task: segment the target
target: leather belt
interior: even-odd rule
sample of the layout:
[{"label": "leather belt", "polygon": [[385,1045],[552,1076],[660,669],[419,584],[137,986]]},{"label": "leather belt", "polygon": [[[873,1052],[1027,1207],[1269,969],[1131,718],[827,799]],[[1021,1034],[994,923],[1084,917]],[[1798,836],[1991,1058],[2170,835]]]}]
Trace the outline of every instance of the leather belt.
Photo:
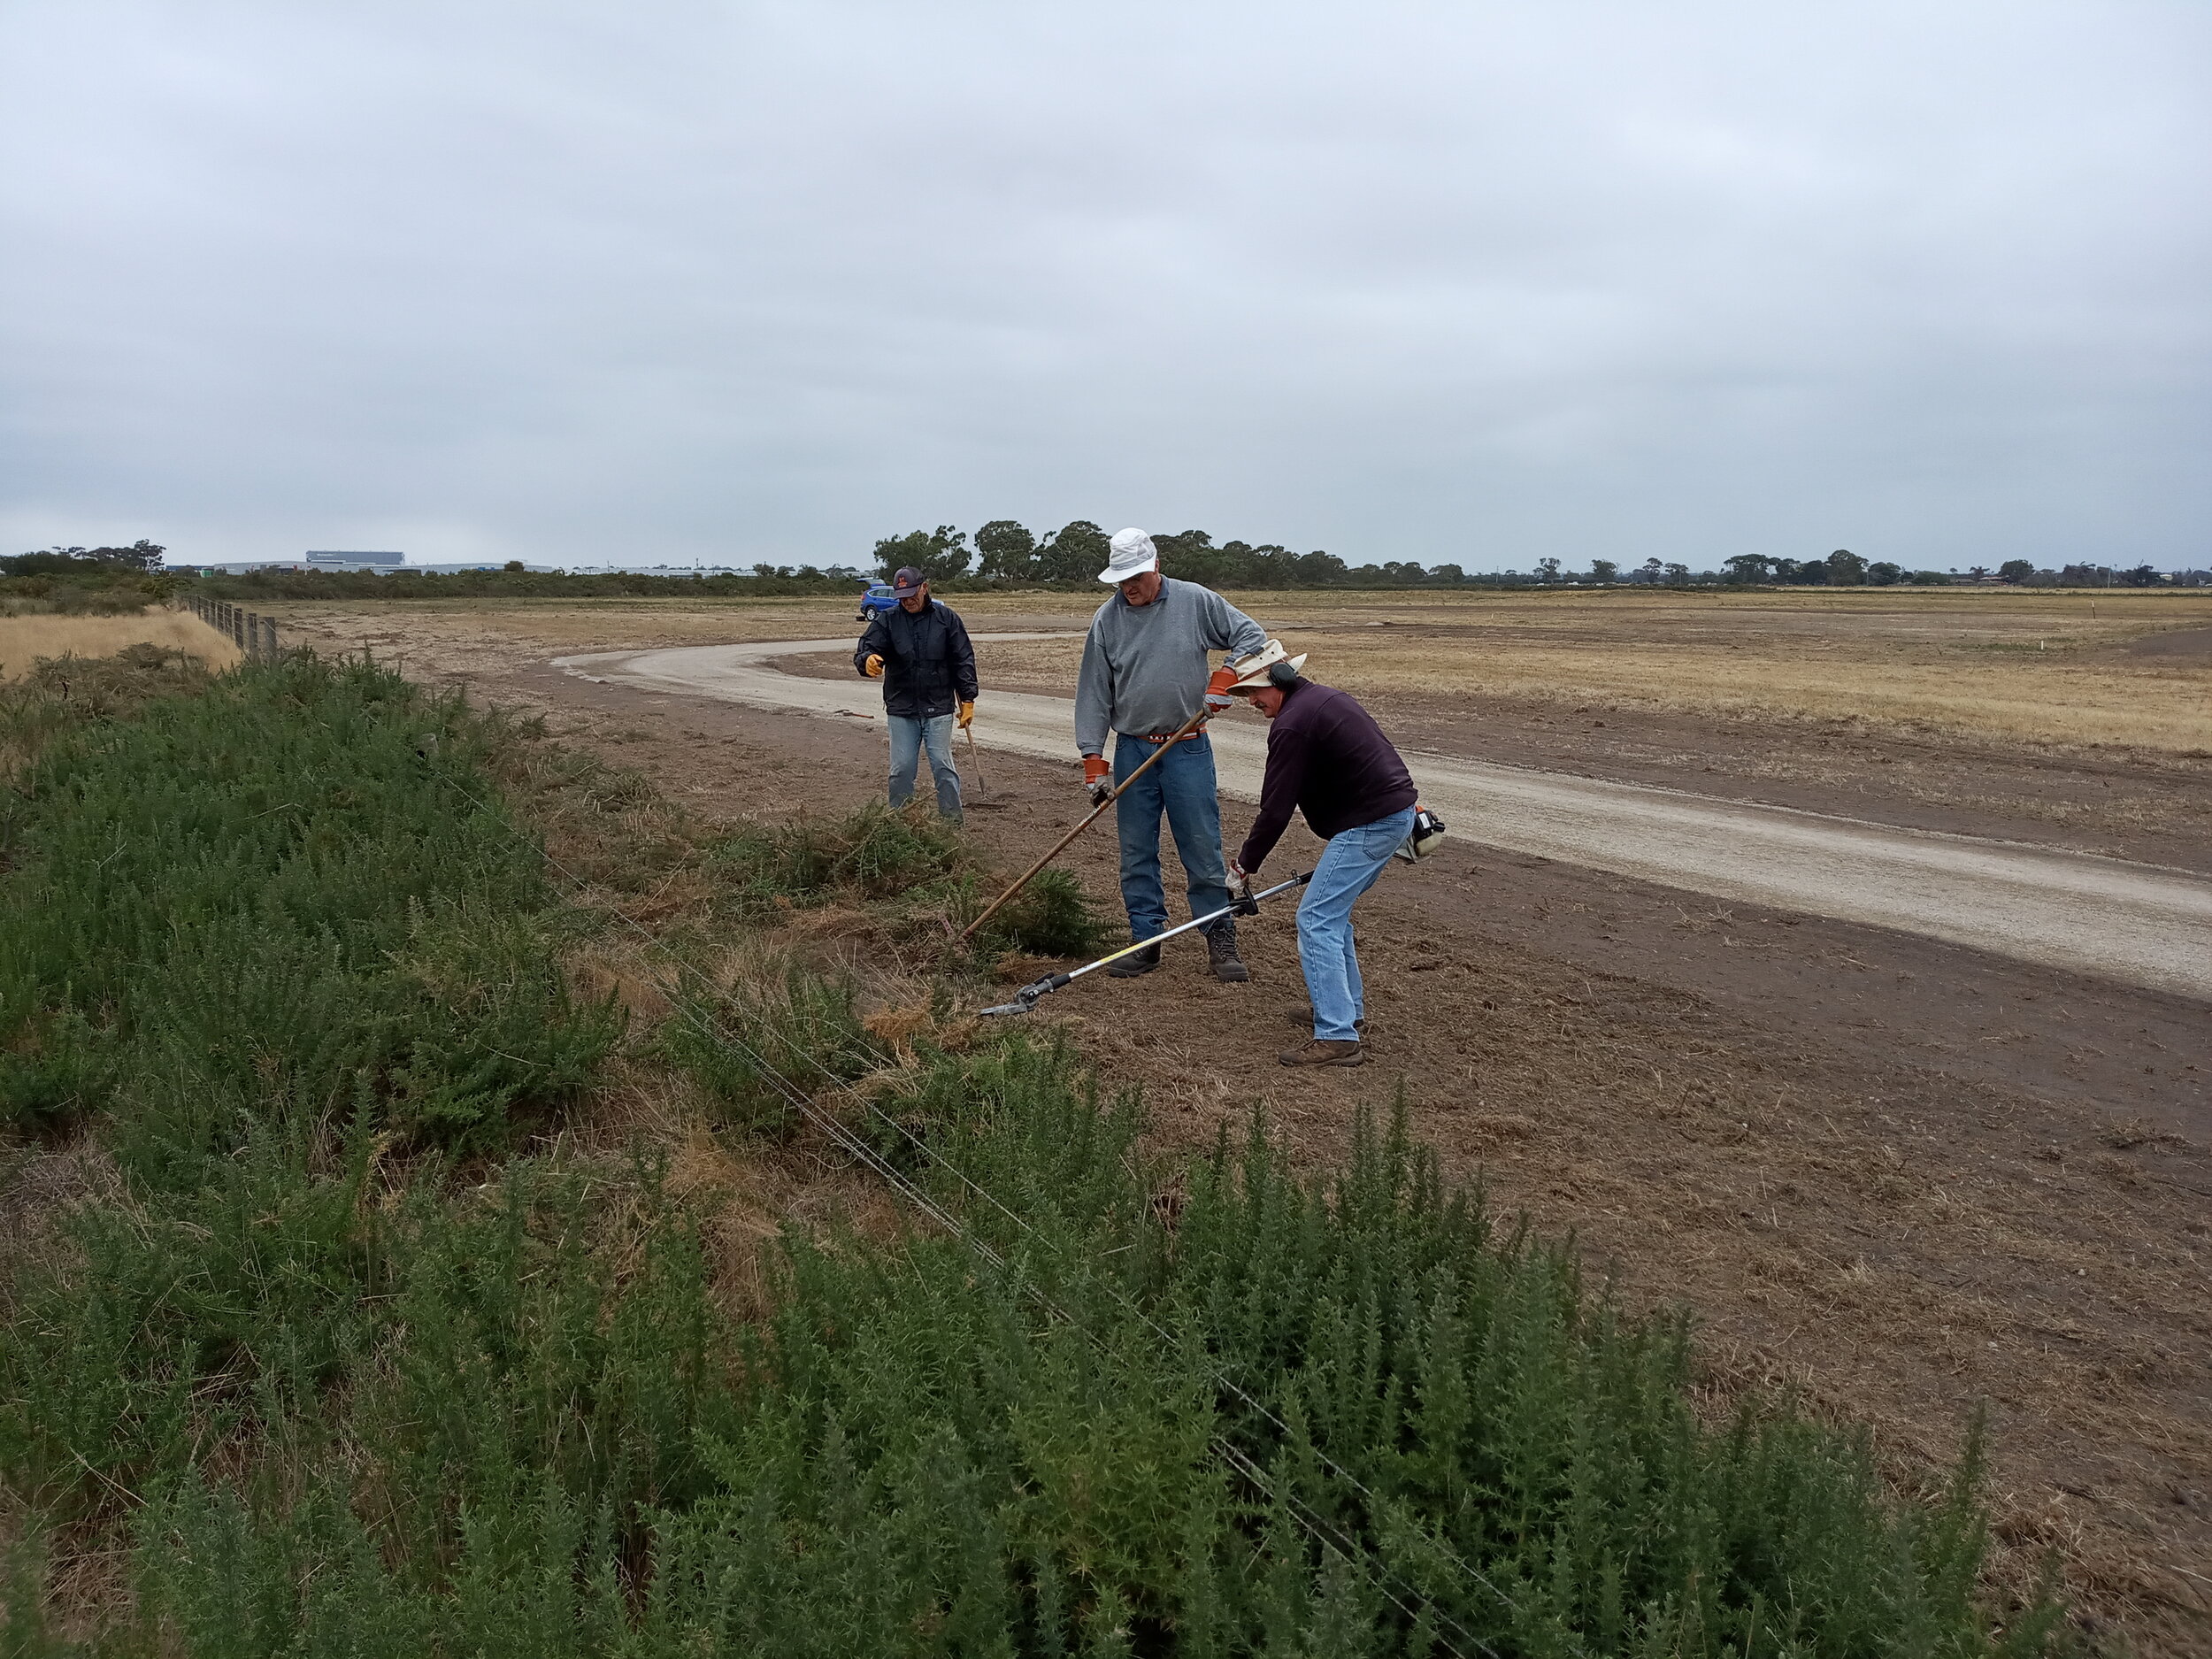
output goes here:
[{"label": "leather belt", "polygon": [[1209,722],[1202,721],[1187,733],[1172,731],[1151,733],[1133,734],[1149,743],[1161,744],[1170,741],[1179,736],[1194,736],[1203,733]]}]

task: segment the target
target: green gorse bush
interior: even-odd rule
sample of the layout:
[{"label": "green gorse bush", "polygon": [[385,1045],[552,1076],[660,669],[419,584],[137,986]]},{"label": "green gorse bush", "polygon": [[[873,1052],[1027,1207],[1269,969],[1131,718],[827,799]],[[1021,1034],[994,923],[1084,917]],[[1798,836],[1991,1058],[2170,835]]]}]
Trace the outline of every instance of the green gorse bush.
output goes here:
[{"label": "green gorse bush", "polygon": [[617,1035],[612,1013],[572,1002],[548,949],[559,919],[538,856],[483,775],[481,733],[453,699],[428,699],[388,672],[300,659],[219,680],[204,695],[157,698],[134,720],[97,724],[56,741],[19,775],[0,819],[0,855],[12,866],[0,911],[0,1123],[103,1110],[142,1154],[172,1143],[188,1159],[269,1116],[349,1114],[365,1103],[398,1132],[446,1143],[496,1143],[512,1109],[573,1094]]},{"label": "green gorse bush", "polygon": [[[0,901],[19,907],[62,847],[103,849],[120,808],[99,766],[145,779],[162,809],[141,821],[187,850],[179,883],[75,881],[77,956],[55,928],[22,956],[43,1034],[66,1017],[81,1067],[64,1113],[90,1116],[117,1148],[126,1191],[74,1210],[61,1248],[12,1264],[0,1340],[0,1471],[37,1548],[4,1563],[12,1649],[67,1652],[26,1589],[46,1561],[123,1548],[133,1598],[97,1624],[96,1652],[244,1655],[2031,1654],[2048,1646],[2050,1608],[2000,1621],[1975,1596],[1983,1537],[1970,1452],[1947,1492],[1903,1502],[1883,1491],[1865,1444],[1773,1407],[1709,1428],[1689,1406],[1690,1339],[1680,1319],[1626,1320],[1581,1285],[1571,1254],[1494,1228],[1477,1196],[1448,1192],[1403,1125],[1362,1125],[1349,1165],[1331,1181],[1300,1180],[1263,1128],[1187,1167],[1148,1158],[1134,1098],[1100,1099],[1069,1050],[1021,1039],[915,1064],[864,1125],[896,1176],[963,1231],[790,1233],[764,1313],[720,1293],[703,1222],[644,1151],[618,1167],[532,1149],[422,1112],[411,1064],[467,1078],[469,1021],[444,1006],[501,961],[570,1047],[485,1099],[510,1115],[552,1079],[585,1076],[611,1032],[546,986],[565,919],[500,847],[529,849],[474,771],[425,790],[419,722],[442,721],[435,765],[468,764],[470,720],[362,670],[260,669],[42,762]],[[211,1075],[130,969],[131,951],[192,983],[244,972],[203,863],[235,831],[238,862],[320,930],[321,950],[284,957],[292,1003],[340,1019],[361,990],[377,1037],[279,1020],[272,991],[235,1002],[260,1049],[223,1034],[207,992],[183,1002],[233,1069]],[[226,773],[277,799],[349,790],[326,818],[349,904],[283,879],[289,842],[189,783],[161,783],[150,743],[204,765],[211,728],[273,751]],[[790,963],[783,1036],[794,1065],[852,1070],[851,987]],[[710,1050],[733,1010],[703,1001],[676,1014]],[[166,931],[103,911],[169,895]],[[499,935],[494,892],[534,931]]]},{"label": "green gorse bush", "polygon": [[[944,928],[979,912],[987,902],[973,847],[963,834],[919,803],[895,810],[874,803],[841,820],[803,819],[779,826],[750,825],[721,840],[712,850],[710,869],[722,887],[724,908],[738,918],[758,920],[790,908],[817,906],[837,901],[876,907],[893,915],[934,917]],[[1042,871],[994,918],[977,941],[988,953],[1016,949],[1052,956],[1082,954],[1095,943],[1103,932],[1077,878],[1057,868]]]}]

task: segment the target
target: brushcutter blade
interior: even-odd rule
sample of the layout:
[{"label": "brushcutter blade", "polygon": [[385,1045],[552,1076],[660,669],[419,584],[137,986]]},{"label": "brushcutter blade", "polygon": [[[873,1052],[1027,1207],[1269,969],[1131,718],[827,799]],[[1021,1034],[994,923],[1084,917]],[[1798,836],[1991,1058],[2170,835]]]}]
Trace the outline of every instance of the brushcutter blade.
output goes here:
[{"label": "brushcutter blade", "polygon": [[1014,1002],[978,1010],[980,1017],[1023,1015],[1033,1011],[1038,1000],[1068,982],[1068,975],[1048,974],[1025,986],[1016,993]]}]

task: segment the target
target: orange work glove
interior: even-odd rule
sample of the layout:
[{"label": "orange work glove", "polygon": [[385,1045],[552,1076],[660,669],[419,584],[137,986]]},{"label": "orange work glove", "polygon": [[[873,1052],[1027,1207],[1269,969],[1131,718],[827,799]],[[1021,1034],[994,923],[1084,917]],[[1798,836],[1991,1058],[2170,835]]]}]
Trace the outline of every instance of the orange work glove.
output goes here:
[{"label": "orange work glove", "polygon": [[1241,677],[1237,670],[1225,666],[1215,671],[1210,678],[1204,700],[1210,710],[1218,712],[1233,706],[1235,699],[1229,694],[1228,688]]},{"label": "orange work glove", "polygon": [[973,699],[960,702],[957,708],[956,719],[956,726],[961,729],[967,729],[972,719],[976,704]]},{"label": "orange work glove", "polygon": [[1111,791],[1110,764],[1102,756],[1084,756],[1084,784],[1094,803],[1102,803]]},{"label": "orange work glove", "polygon": [[866,674],[872,678],[881,678],[884,672],[884,660],[880,654],[870,654],[864,661],[864,668]]}]

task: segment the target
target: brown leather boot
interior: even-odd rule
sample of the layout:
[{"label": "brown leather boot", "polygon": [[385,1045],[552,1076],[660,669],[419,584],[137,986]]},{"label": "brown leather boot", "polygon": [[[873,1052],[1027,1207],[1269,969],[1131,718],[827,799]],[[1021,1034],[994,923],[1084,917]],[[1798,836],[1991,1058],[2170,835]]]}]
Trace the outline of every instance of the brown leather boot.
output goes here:
[{"label": "brown leather boot", "polygon": [[1215,978],[1221,982],[1238,983],[1249,981],[1249,971],[1239,957],[1235,929],[1233,922],[1225,919],[1207,933],[1209,966]]},{"label": "brown leather boot", "polygon": [[1313,1039],[1298,1048],[1279,1052],[1279,1062],[1286,1066],[1356,1066],[1364,1064],[1366,1056],[1362,1044],[1356,1041],[1335,1041]]},{"label": "brown leather boot", "polygon": [[1126,956],[1105,971],[1109,978],[1128,979],[1146,975],[1160,965],[1162,953],[1160,945],[1154,944],[1143,950]]}]

